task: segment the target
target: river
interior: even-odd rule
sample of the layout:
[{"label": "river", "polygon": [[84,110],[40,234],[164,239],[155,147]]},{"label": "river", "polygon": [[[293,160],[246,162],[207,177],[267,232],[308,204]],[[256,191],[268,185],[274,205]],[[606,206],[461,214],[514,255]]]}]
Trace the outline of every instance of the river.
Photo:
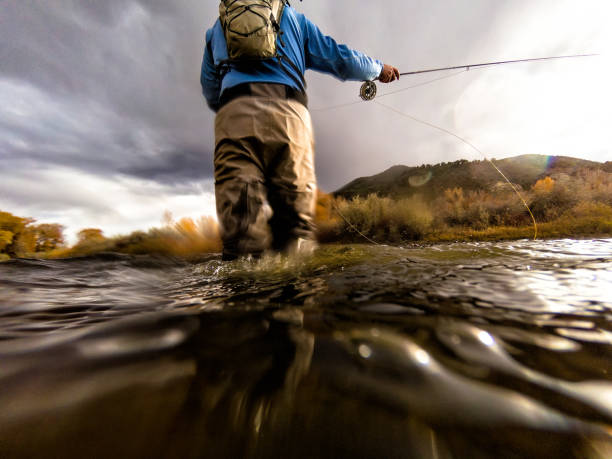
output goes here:
[{"label": "river", "polygon": [[12,457],[341,458],[432,458],[545,457],[612,458],[612,239],[447,244],[405,247],[362,245],[327,245],[310,257],[222,263],[218,254],[193,262],[157,257],[110,254],[71,260],[15,260],[0,264],[0,457]]}]

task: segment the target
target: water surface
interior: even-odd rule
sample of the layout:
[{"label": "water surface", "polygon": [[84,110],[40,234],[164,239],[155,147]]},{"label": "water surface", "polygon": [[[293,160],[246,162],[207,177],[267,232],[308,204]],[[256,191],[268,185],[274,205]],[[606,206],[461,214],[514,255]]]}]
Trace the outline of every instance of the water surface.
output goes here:
[{"label": "water surface", "polygon": [[408,248],[364,245],[324,246],[312,257],[224,263],[215,255],[193,264],[165,258],[108,254],[90,258],[57,261],[17,260],[0,265],[0,457],[380,457],[457,458],[500,457],[612,457],[612,240],[564,241],[450,244]]}]

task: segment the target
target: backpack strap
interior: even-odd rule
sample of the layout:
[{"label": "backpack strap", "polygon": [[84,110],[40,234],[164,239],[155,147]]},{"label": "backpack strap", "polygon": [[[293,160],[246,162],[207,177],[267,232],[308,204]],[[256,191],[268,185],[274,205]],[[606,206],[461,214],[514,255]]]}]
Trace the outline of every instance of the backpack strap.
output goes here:
[{"label": "backpack strap", "polygon": [[272,24],[276,27],[278,27],[277,30],[281,30],[279,25],[281,21],[285,6],[286,3],[285,0],[272,0],[272,14],[271,18]]},{"label": "backpack strap", "polygon": [[[301,91],[305,93],[307,88],[307,84],[303,74],[294,62],[285,55],[281,54],[278,54],[278,58],[279,64],[283,69],[288,76],[297,84]],[[291,72],[289,72],[287,68],[282,65],[285,63],[295,71],[299,77],[299,79],[294,76]]]},{"label": "backpack strap", "polygon": [[[277,56],[279,64],[287,74],[298,86],[302,92],[306,92],[307,85],[303,74],[294,62],[285,55],[279,52],[277,46]],[[272,23],[277,32],[277,38],[281,46],[284,48],[285,44],[282,38],[284,32],[281,30],[280,25],[285,7],[290,5],[288,0],[273,0],[273,3],[276,8],[276,14],[273,7],[273,15],[271,18]],[[285,63],[301,78],[298,79],[282,64]]]}]

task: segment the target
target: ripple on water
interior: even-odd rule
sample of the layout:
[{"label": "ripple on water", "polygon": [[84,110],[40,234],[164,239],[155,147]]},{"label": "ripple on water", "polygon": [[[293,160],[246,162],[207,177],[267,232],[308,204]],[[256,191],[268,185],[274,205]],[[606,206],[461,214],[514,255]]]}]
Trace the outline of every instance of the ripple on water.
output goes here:
[{"label": "ripple on water", "polygon": [[[398,451],[414,452],[413,457],[486,457],[489,451],[529,451],[532,457],[568,453],[584,458],[583,447],[605,451],[612,443],[604,426],[612,424],[612,297],[612,240],[441,244],[429,247],[324,246],[311,257],[266,259],[223,263],[217,255],[192,263],[143,257],[114,256],[66,261],[20,261],[0,265],[0,433],[0,457],[4,446],[18,444],[34,456],[49,450],[62,457],[67,445],[84,445],[83,438],[98,438],[94,455],[122,455],[105,448],[104,438],[120,438],[121,445],[136,445],[154,455],[165,455],[170,444],[175,457],[199,457],[202,451],[240,457],[279,457],[278,445],[317,455],[387,457]],[[60,414],[61,422],[41,430],[40,417]]]}]

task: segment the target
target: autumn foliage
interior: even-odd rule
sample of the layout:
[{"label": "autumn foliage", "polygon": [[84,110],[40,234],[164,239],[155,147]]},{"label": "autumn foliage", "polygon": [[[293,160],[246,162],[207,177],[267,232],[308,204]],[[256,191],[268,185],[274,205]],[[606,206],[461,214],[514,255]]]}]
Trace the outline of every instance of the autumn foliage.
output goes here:
[{"label": "autumn foliage", "polygon": [[220,252],[221,248],[221,243],[217,221],[211,217],[203,217],[197,220],[189,218],[183,218],[175,222],[171,217],[167,216],[165,223],[161,228],[153,228],[146,232],[137,231],[125,236],[106,238],[101,230],[96,228],[89,228],[82,230],[78,233],[78,243],[71,248],[50,252],[49,257],[69,257],[90,255],[102,252],[116,252],[130,254],[152,254],[188,258],[197,257],[203,254]]},{"label": "autumn foliage", "polygon": [[64,245],[63,226],[56,224],[41,224],[35,225],[35,220],[30,218],[16,216],[10,213],[0,211],[0,259],[6,259],[10,257],[32,257],[39,253],[48,252]]},{"label": "autumn foliage", "polygon": [[317,219],[321,241],[345,241],[366,242],[366,238],[381,242],[420,240],[434,241],[476,239],[508,239],[532,237],[534,233],[531,216],[521,197],[525,200],[536,219],[541,237],[612,236],[612,174],[601,170],[587,170],[571,177],[564,174],[539,179],[528,189],[524,189],[518,184],[513,185],[521,196],[507,183],[499,183],[487,190],[465,190],[461,187],[449,188],[433,199],[426,199],[418,195],[407,198],[393,198],[372,194],[366,197],[356,197],[350,200],[323,195],[319,199]]},{"label": "autumn foliage", "polygon": [[168,214],[162,227],[151,229],[147,232],[137,231],[125,236],[106,237],[100,228],[86,228],[78,231],[76,244],[71,247],[66,246],[62,226],[55,224],[43,224],[35,225],[33,219],[15,216],[7,212],[0,212],[0,261],[16,257],[61,258],[92,255],[103,252],[116,252],[130,254],[155,254],[187,258],[200,256],[201,254],[214,253],[221,251],[221,243],[217,221],[212,217],[203,217],[199,219],[183,218],[175,222]]}]

